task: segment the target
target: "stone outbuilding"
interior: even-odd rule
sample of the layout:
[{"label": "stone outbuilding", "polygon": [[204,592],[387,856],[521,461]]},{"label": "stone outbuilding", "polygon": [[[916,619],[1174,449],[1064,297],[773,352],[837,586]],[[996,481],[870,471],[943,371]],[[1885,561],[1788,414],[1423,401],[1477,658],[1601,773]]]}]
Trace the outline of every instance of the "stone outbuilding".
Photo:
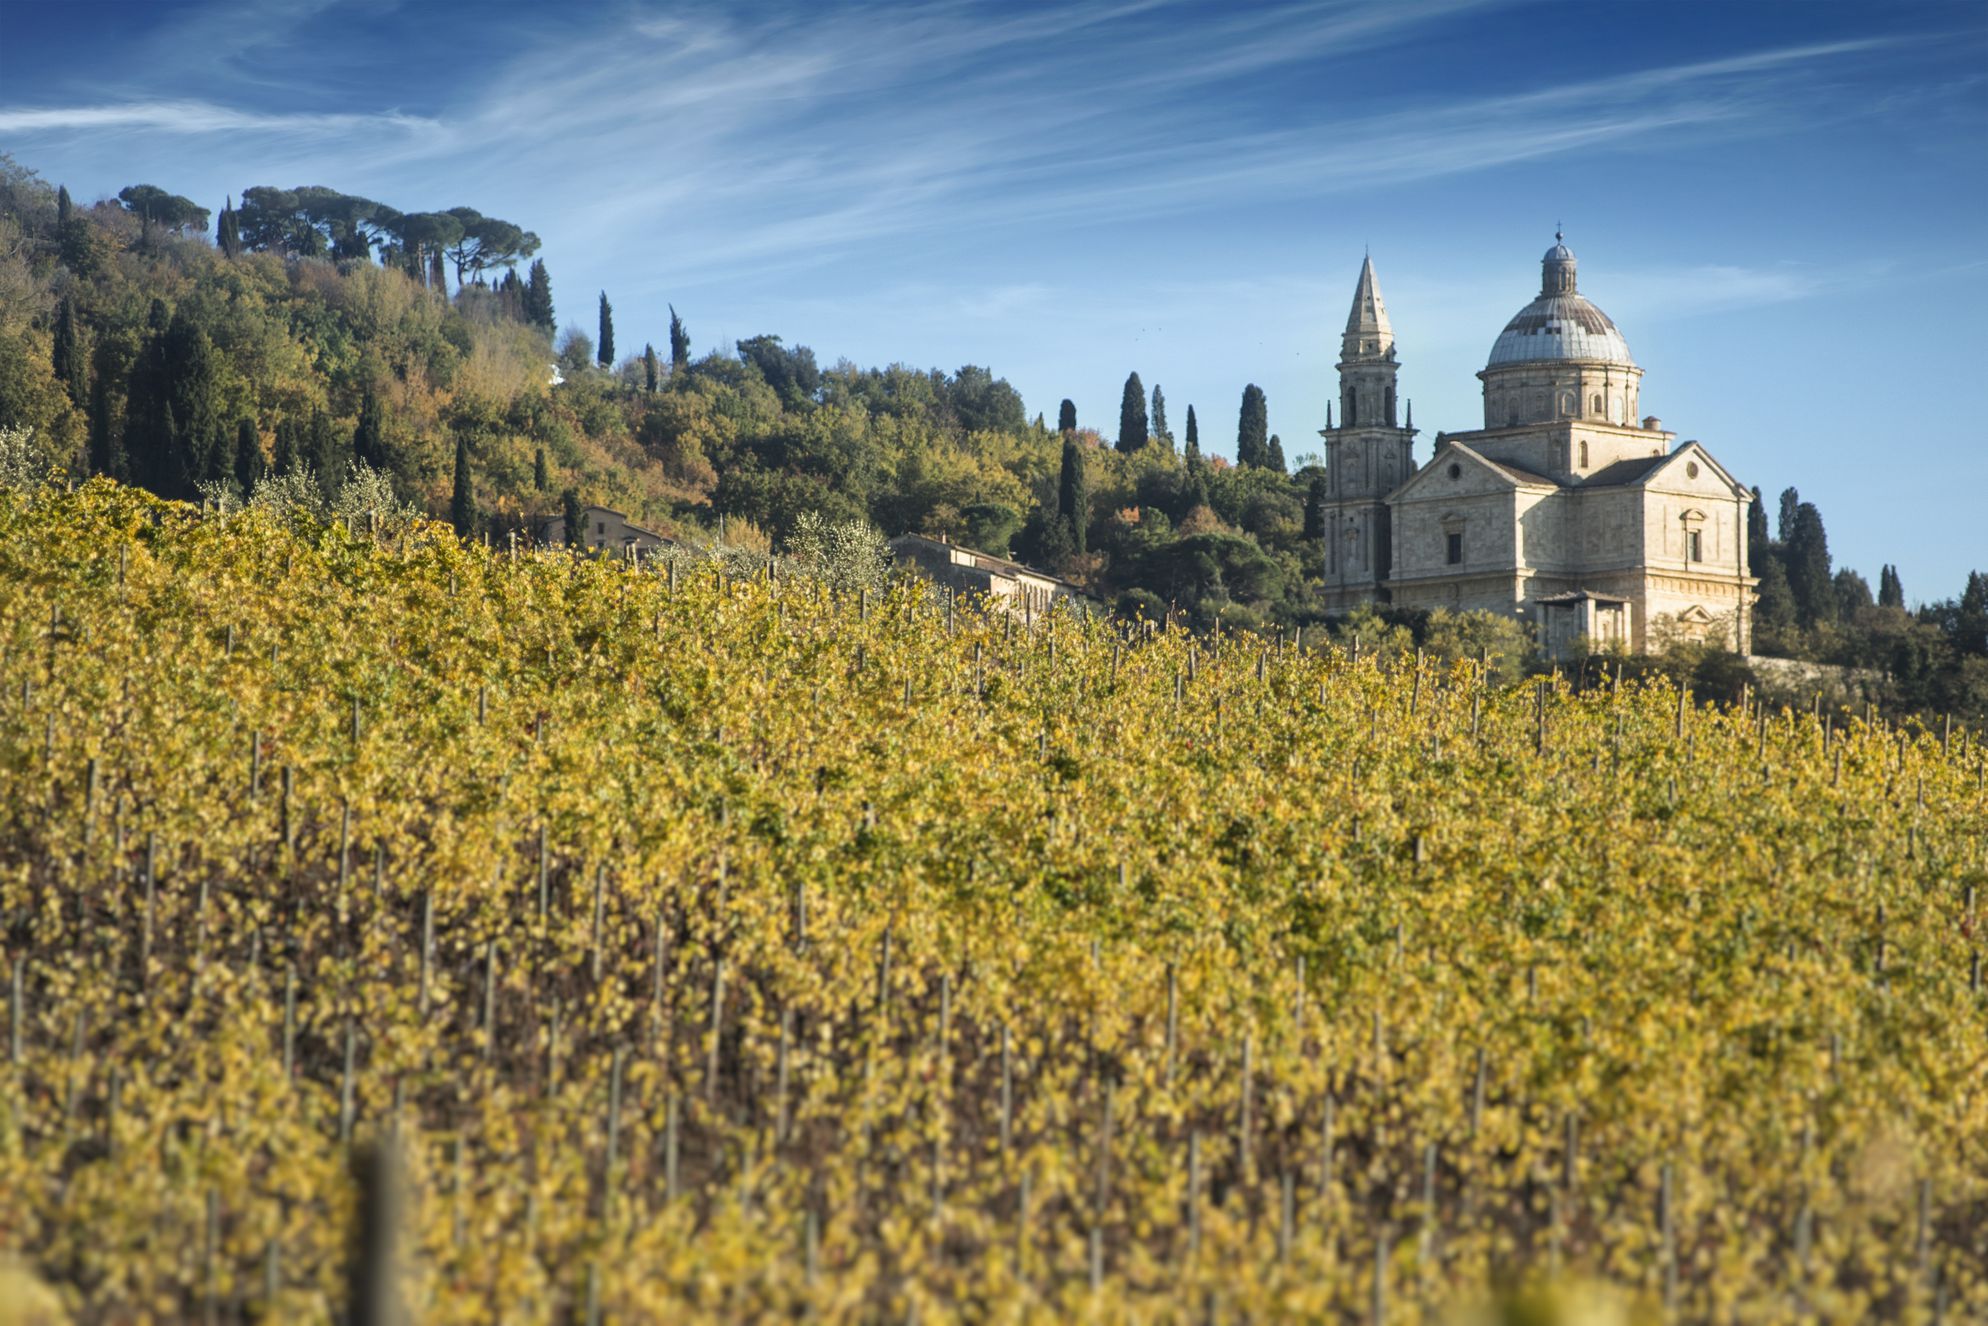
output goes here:
[{"label": "stone outbuilding", "polygon": [[[645,554],[673,546],[676,542],[659,533],[634,524],[628,520],[626,514],[603,506],[590,505],[581,509],[584,522],[580,543],[589,549],[613,555]],[[567,547],[566,521],[563,514],[543,522],[539,530],[540,543],[552,547]]]},{"label": "stone outbuilding", "polygon": [[906,533],[888,541],[896,565],[945,587],[987,596],[1018,615],[1041,615],[1057,601],[1088,601],[1088,597],[1077,584],[1010,560],[964,548],[945,539]]}]

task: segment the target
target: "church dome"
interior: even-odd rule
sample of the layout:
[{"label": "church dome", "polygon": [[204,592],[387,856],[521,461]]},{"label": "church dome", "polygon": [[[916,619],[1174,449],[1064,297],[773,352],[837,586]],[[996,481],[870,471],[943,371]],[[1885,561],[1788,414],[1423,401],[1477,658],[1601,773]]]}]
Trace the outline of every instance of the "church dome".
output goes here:
[{"label": "church dome", "polygon": [[1627,343],[1608,316],[1576,290],[1576,258],[1556,233],[1556,243],[1542,258],[1542,286],[1541,295],[1517,313],[1507,324],[1495,342],[1487,362],[1489,368],[1522,363],[1562,361],[1599,361],[1634,366]]}]

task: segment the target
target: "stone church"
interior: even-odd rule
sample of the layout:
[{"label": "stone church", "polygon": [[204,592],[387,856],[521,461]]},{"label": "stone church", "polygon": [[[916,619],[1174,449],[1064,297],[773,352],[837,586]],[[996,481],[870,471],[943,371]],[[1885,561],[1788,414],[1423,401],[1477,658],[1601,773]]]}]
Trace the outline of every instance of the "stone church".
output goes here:
[{"label": "stone church", "polygon": [[1324,505],[1327,610],[1341,613],[1365,603],[1509,613],[1535,627],[1542,650],[1557,658],[1578,640],[1645,650],[1676,636],[1719,639],[1747,653],[1755,582],[1745,571],[1749,493],[1695,440],[1677,444],[1655,416],[1637,418],[1642,373],[1612,320],[1577,290],[1575,256],[1557,237],[1543,258],[1542,290],[1502,330],[1482,371],[1484,428],[1439,435],[1429,462],[1415,466],[1412,408],[1397,422],[1395,341],[1370,256],[1361,271],[1342,342],[1337,425],[1330,406],[1324,431],[1329,492]]}]

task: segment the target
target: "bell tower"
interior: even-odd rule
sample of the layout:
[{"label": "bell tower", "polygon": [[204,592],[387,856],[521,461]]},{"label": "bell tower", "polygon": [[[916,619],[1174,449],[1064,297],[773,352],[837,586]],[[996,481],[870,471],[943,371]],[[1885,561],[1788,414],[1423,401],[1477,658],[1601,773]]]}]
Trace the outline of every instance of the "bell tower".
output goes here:
[{"label": "bell tower", "polygon": [[1414,472],[1412,410],[1402,410],[1405,422],[1397,423],[1397,363],[1392,330],[1370,256],[1364,261],[1342,338],[1337,426],[1329,405],[1325,439],[1328,484],[1321,522],[1324,533],[1323,568],[1327,611],[1342,612],[1360,604],[1387,601],[1383,583],[1390,573],[1389,514],[1385,498]]}]

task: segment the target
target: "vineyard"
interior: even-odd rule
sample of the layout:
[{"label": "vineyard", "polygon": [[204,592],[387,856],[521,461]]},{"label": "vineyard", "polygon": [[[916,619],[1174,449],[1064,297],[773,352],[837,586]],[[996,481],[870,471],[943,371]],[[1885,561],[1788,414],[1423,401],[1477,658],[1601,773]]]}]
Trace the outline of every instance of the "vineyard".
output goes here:
[{"label": "vineyard", "polygon": [[0,1092],[0,1242],[82,1322],[341,1321],[355,1242],[354,1147],[376,1143],[397,1157],[406,1193],[400,1294],[420,1322],[742,1320],[1453,1320],[1459,1304],[1528,1282],[1584,1283],[1650,1321],[1961,1321],[1988,1315],[1988,1028],[1977,935],[1988,809],[1982,744],[1959,726],[1897,727],[1866,713],[1700,706],[1671,688],[1590,672],[1497,688],[1474,665],[1379,659],[1302,638],[1206,637],[1060,613],[1024,622],[909,582],[872,595],[798,576],[490,552],[431,525],[387,536],[249,512],[218,519],[99,480],[71,494],[0,495],[0,904],[9,992]]}]

